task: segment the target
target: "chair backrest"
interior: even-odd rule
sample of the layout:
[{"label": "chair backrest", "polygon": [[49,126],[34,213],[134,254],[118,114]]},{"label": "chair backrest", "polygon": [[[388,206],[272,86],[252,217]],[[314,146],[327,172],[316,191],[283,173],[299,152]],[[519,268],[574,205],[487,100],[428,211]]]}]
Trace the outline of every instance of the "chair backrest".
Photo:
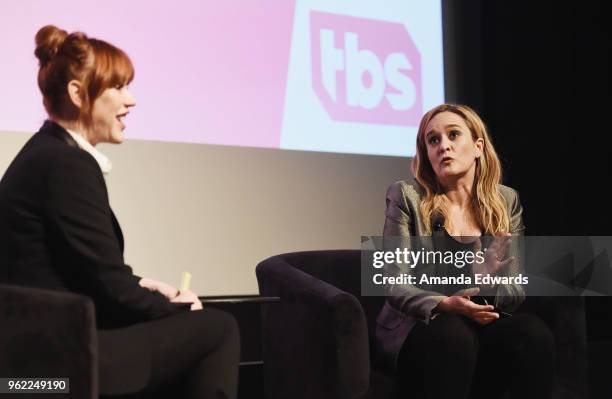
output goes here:
[{"label": "chair backrest", "polygon": [[361,295],[361,250],[322,250],[320,251],[310,251],[287,253],[278,256],[290,265],[312,276],[328,283],[356,297],[361,304],[367,321],[370,341],[373,341],[376,324],[376,319],[385,301],[385,297],[370,297]]}]

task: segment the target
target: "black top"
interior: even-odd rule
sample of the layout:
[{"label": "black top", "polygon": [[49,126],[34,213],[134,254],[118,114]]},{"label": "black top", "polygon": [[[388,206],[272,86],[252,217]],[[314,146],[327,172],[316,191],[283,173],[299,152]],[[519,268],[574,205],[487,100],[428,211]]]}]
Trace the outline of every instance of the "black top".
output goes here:
[{"label": "black top", "polygon": [[[458,277],[463,275],[471,279],[472,284],[450,284],[446,286],[443,293],[446,295],[451,295],[462,289],[464,289],[475,286],[473,279],[472,263],[467,263],[461,268],[450,265],[447,268],[447,275],[450,277]],[[456,253],[465,252],[469,251],[474,253],[474,243],[464,243],[459,241],[448,233],[448,231],[444,229],[443,240],[443,247],[438,249],[445,251],[450,251]],[[440,245],[439,241],[437,241],[436,246]]]}]

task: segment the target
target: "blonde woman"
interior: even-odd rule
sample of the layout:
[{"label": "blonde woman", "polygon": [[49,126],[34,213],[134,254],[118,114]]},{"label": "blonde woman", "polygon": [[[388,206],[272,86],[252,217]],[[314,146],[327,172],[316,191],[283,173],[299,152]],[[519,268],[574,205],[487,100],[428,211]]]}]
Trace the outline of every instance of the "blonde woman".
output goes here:
[{"label": "blonde woman", "polygon": [[[522,285],[472,286],[456,292],[439,292],[415,286],[399,285],[389,286],[387,300],[378,318],[377,337],[379,362],[397,371],[399,384],[412,394],[419,392],[428,398],[498,397],[508,390],[513,398],[546,398],[550,396],[553,369],[554,343],[551,331],[538,316],[525,312],[517,312],[525,297]],[[383,233],[385,237],[400,237],[409,244],[414,238],[440,235],[458,249],[482,249],[485,235],[491,237],[483,262],[470,264],[470,273],[485,275],[519,275],[521,267],[515,236],[523,233],[522,208],[516,191],[501,184],[501,169],[499,160],[483,122],[473,110],[464,105],[442,104],[423,115],[417,135],[417,152],[412,165],[416,182],[412,184],[402,181],[392,184],[387,191],[386,219]],[[395,274],[409,272],[396,265],[390,271]],[[488,295],[489,301],[476,301],[477,294]]]}]

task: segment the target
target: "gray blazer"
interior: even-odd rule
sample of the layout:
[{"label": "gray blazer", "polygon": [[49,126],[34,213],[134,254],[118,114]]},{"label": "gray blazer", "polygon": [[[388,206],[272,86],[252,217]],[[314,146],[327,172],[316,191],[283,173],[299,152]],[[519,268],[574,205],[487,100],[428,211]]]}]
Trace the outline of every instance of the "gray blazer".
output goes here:
[{"label": "gray blazer", "polygon": [[[386,287],[387,299],[377,319],[376,337],[377,347],[377,364],[383,367],[395,369],[398,355],[407,336],[418,321],[428,324],[432,316],[432,311],[446,296],[434,291],[411,285],[390,285]],[[410,247],[411,237],[425,237],[425,226],[420,211],[420,203],[424,192],[418,184],[412,185],[405,181],[397,181],[388,188],[386,198],[386,217],[383,234],[386,237],[402,237],[403,245]],[[491,292],[480,292],[484,295],[496,295],[495,305],[501,309],[514,310],[523,302],[525,295],[522,285],[499,285]],[[522,236],[524,229],[522,218],[522,209],[517,192],[511,188],[500,184],[499,189],[507,204],[510,218],[510,229],[513,236]],[[503,270],[504,275],[517,275],[523,271],[523,256],[519,239],[513,237],[508,256],[514,256],[516,260]],[[399,264],[384,271],[389,275],[398,275],[409,272],[407,265]],[[418,244],[426,247],[428,242]]]}]

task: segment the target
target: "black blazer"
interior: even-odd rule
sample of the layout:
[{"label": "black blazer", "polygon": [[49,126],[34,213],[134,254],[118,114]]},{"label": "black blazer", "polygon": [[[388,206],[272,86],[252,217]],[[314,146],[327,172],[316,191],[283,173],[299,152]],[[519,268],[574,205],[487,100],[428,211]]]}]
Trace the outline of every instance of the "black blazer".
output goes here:
[{"label": "black blazer", "polygon": [[74,292],[90,296],[96,304],[98,328],[113,328],[162,317],[179,312],[166,298],[139,286],[140,277],[134,275],[123,259],[123,237],[118,223],[110,207],[105,182],[99,166],[90,154],[80,149],[70,134],[56,123],[47,120],[42,127],[25,145],[8,168],[0,183],[0,282]]}]

